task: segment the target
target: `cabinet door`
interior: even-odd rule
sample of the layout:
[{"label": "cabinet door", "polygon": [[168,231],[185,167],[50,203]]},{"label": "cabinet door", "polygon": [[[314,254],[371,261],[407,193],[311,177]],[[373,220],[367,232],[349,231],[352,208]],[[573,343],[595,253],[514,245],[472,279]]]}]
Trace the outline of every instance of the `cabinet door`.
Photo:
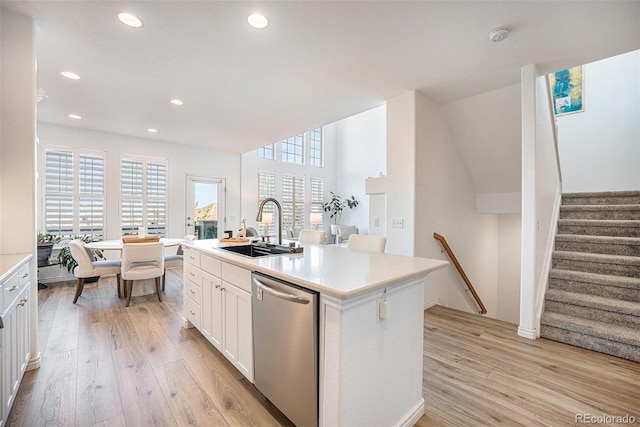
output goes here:
[{"label": "cabinet door", "polygon": [[222,299],[221,280],[217,277],[203,272],[202,287],[202,333],[218,350],[222,350]]},{"label": "cabinet door", "polygon": [[16,309],[16,304],[13,304],[6,313],[3,318],[4,327],[2,330],[2,350],[3,354],[2,359],[2,411],[5,416],[9,414],[13,401],[15,395],[13,391],[17,389],[18,383],[18,361]]},{"label": "cabinet door", "polygon": [[223,352],[228,359],[253,383],[253,354],[252,327],[251,294],[232,285],[223,281],[223,295],[224,329]]},{"label": "cabinet door", "polygon": [[19,296],[16,309],[17,352],[17,361],[18,380],[15,387],[14,393],[17,393],[17,389],[29,362],[30,354],[29,345],[30,347],[29,313],[30,309],[29,299],[30,291],[28,285]]}]

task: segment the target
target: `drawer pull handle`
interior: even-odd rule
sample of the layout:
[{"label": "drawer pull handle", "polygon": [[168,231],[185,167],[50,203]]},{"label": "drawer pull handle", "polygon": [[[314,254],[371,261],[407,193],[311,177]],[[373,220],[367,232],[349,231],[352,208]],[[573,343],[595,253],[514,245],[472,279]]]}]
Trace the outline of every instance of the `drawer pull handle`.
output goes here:
[{"label": "drawer pull handle", "polygon": [[15,290],[16,288],[17,290],[17,285],[13,285],[9,290],[9,292],[11,292]]},{"label": "drawer pull handle", "polygon": [[24,306],[27,301],[27,298],[23,298],[18,305],[23,306]]},{"label": "drawer pull handle", "polygon": [[196,315],[194,314],[196,313],[190,310],[190,312],[192,315]]},{"label": "drawer pull handle", "polygon": [[190,272],[190,274],[189,272],[190,276],[195,277],[196,275],[194,273]]},{"label": "drawer pull handle", "polygon": [[222,286],[219,285],[215,285],[215,288],[219,288]]},{"label": "drawer pull handle", "polygon": [[196,293],[192,290],[189,291],[193,294],[194,294]]},{"label": "drawer pull handle", "polygon": [[25,273],[22,278],[27,278],[29,275],[29,273]]}]

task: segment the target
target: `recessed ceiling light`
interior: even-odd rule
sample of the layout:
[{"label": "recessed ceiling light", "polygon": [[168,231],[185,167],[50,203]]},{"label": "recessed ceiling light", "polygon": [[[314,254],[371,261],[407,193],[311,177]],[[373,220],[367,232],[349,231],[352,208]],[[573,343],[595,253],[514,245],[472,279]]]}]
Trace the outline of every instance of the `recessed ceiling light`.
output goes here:
[{"label": "recessed ceiling light", "polygon": [[171,99],[170,102],[175,105],[181,106],[185,103],[179,99]]},{"label": "recessed ceiling light", "polygon": [[77,119],[78,120],[82,118],[80,115],[73,114],[69,114],[68,117],[73,119]]},{"label": "recessed ceiling light", "polygon": [[65,78],[76,80],[80,79],[80,76],[72,72],[68,71],[65,71],[61,72],[62,76],[67,77]]},{"label": "recessed ceiling light", "polygon": [[257,29],[262,29],[266,28],[269,24],[269,22],[267,18],[263,15],[258,13],[253,13],[247,17],[247,21],[250,26]]},{"label": "recessed ceiling light", "polygon": [[139,18],[132,14],[125,12],[121,12],[117,14],[118,19],[124,24],[131,27],[135,28],[139,28],[143,26],[142,22]]},{"label": "recessed ceiling light", "polygon": [[153,128],[148,128],[147,131],[151,133],[157,133],[158,131],[157,129]]}]

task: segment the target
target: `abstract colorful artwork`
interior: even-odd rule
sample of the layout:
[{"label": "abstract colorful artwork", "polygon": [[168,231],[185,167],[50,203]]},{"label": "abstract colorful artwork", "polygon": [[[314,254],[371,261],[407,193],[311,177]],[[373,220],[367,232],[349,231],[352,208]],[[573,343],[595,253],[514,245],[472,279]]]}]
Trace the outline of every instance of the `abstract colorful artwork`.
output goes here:
[{"label": "abstract colorful artwork", "polygon": [[577,66],[556,72],[549,75],[549,82],[553,97],[554,115],[560,115],[584,111],[583,66]]}]

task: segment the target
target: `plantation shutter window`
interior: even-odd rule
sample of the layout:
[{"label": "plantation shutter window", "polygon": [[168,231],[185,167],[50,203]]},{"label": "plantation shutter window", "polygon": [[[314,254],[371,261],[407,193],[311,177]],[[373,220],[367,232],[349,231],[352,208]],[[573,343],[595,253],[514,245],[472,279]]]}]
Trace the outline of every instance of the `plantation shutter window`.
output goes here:
[{"label": "plantation shutter window", "polygon": [[104,238],[105,174],[105,159],[104,154],[80,152],[69,149],[45,149],[44,156],[44,178],[43,215],[41,220],[44,224],[44,232],[62,237],[71,237],[76,235],[89,236],[100,239]]},{"label": "plantation shutter window", "polygon": [[304,178],[291,176],[283,175],[282,180],[282,187],[283,201],[282,205],[283,215],[283,230],[291,229],[294,227],[304,227],[304,215],[305,211],[304,198]]},{"label": "plantation shutter window", "polygon": [[[271,173],[258,172],[258,203],[260,204],[264,199],[271,198],[275,198],[275,175]],[[263,213],[271,213],[274,221],[278,221],[274,213],[274,205],[270,203],[264,206]],[[262,223],[258,223],[258,230],[261,235],[266,235],[267,233],[266,227]]]},{"label": "plantation shutter window", "polygon": [[166,235],[167,223],[167,183],[168,175],[166,162],[162,161],[138,158],[121,158],[121,230],[123,235],[138,234],[138,227],[145,227],[148,234],[162,237]]}]

